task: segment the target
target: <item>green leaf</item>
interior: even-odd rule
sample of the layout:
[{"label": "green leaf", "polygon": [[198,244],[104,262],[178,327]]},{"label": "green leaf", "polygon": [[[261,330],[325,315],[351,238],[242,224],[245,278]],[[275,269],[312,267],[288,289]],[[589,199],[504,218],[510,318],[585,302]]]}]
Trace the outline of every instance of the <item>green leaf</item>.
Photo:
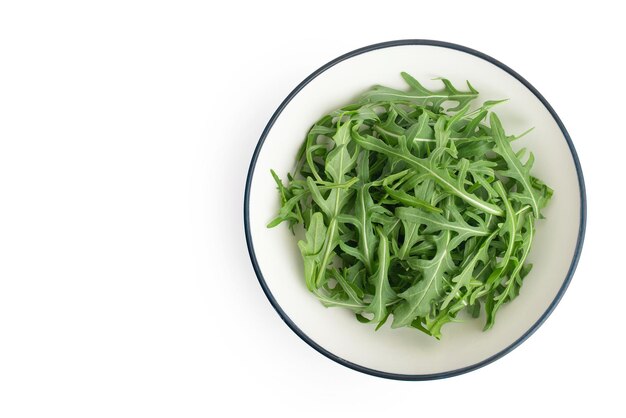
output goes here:
[{"label": "green leaf", "polygon": [[397,252],[397,257],[401,260],[407,259],[411,249],[413,248],[416,243],[424,239],[425,238],[419,236],[419,228],[422,224],[419,222],[413,222],[409,220],[405,219],[400,219],[402,223],[404,235],[402,245]]},{"label": "green leaf", "polygon": [[344,207],[349,201],[352,191],[341,188],[333,188],[329,190],[328,197],[324,198],[320,189],[311,177],[307,177],[307,186],[315,203],[328,218],[333,218],[340,214]]},{"label": "green leaf", "polygon": [[422,273],[423,279],[416,284],[399,295],[404,301],[394,311],[394,320],[392,326],[394,328],[410,325],[417,316],[425,316],[429,314],[431,307],[431,303],[435,301],[443,295],[443,286],[445,279],[445,274],[454,267],[450,254],[449,249],[451,238],[450,230],[445,230],[434,240],[437,247],[437,252],[433,258],[429,260],[417,260],[415,264]]},{"label": "green leaf", "polygon": [[502,125],[496,114],[492,113],[490,116],[490,123],[496,145],[493,150],[501,156],[507,162],[508,170],[501,172],[508,177],[514,179],[519,182],[523,189],[523,193],[520,197],[521,202],[530,205],[536,218],[540,217],[540,209],[539,198],[533,188],[530,178],[530,173],[534,160],[532,153],[524,165],[513,151],[508,140],[506,139]]},{"label": "green leaf", "polygon": [[305,279],[308,289],[312,290],[316,288],[315,282],[318,274],[322,257],[321,252],[325,242],[327,230],[324,224],[322,213],[317,212],[312,216],[310,224],[306,232],[304,240],[297,242],[304,260],[304,265]]},{"label": "green leaf", "polygon": [[361,289],[354,283],[350,281],[336,270],[335,269],[332,277],[336,279],[338,283],[348,297],[348,300],[358,305],[363,305],[362,296],[363,298],[363,293]]},{"label": "green leaf", "polygon": [[359,248],[363,256],[365,265],[367,270],[371,272],[377,240],[371,218],[371,214],[375,206],[369,192],[367,184],[362,184],[356,192],[355,211],[356,226],[359,231]]},{"label": "green leaf", "polygon": [[457,102],[457,106],[448,110],[453,111],[459,109],[478,96],[478,92],[468,83],[469,92],[463,92],[455,88],[449,80],[445,79],[441,79],[444,85],[443,90],[436,92],[430,91],[423,86],[416,80],[408,74],[403,72],[401,75],[410,88],[407,92],[382,86],[376,86],[361,96],[361,103],[382,102],[407,102],[419,105],[430,105],[437,110],[444,101],[452,101]]},{"label": "green leaf", "polygon": [[422,209],[429,212],[439,213],[443,212],[442,209],[436,207],[423,200],[409,194],[401,190],[394,190],[387,186],[383,186],[386,193],[395,200],[405,205]]},{"label": "green leaf", "polygon": [[326,236],[321,251],[321,258],[317,270],[317,275],[313,284],[315,288],[320,287],[324,282],[326,270],[327,267],[331,261],[335,254],[334,251],[339,242],[339,238],[338,223],[336,218],[333,218],[330,222],[326,231]]},{"label": "green leaf", "polygon": [[369,186],[365,184],[359,186],[357,191],[354,209],[355,215],[339,215],[338,220],[343,223],[349,223],[353,225],[357,228],[359,234],[358,249],[347,249],[350,247],[342,247],[347,251],[355,251],[355,254],[351,254],[356,258],[363,262],[367,270],[371,272],[373,262],[375,249],[377,244],[377,237],[374,231],[371,215],[374,210],[383,209],[374,204],[368,190]]},{"label": "green leaf", "polygon": [[458,298],[462,297],[461,290],[466,287],[466,291],[471,291],[470,285],[473,279],[475,278],[474,273],[478,263],[481,262],[485,265],[489,262],[489,252],[488,252],[491,241],[498,231],[494,231],[490,236],[486,237],[476,251],[468,259],[460,273],[453,277],[451,281],[455,285],[444,300],[441,307],[444,309],[452,302],[454,298]]},{"label": "green leaf", "polygon": [[333,141],[335,142],[335,148],[330,152],[326,158],[325,167],[326,171],[334,182],[341,183],[345,181],[344,177],[354,166],[356,162],[357,156],[351,156],[347,150],[347,146],[350,141],[351,123],[347,122],[341,125],[333,137]]},{"label": "green leaf", "polygon": [[526,216],[526,226],[527,234],[524,235],[521,247],[521,255],[519,259],[516,263],[516,267],[509,276],[508,281],[503,290],[496,298],[492,308],[487,313],[487,322],[484,329],[490,329],[494,324],[496,315],[499,309],[507,300],[512,294],[514,292],[516,281],[520,275],[524,267],[524,263],[528,255],[534,236],[534,229],[532,220],[530,216]]},{"label": "green leaf", "polygon": [[486,236],[490,233],[484,225],[476,227],[469,225],[462,217],[459,211],[454,207],[449,206],[448,209],[451,213],[453,219],[448,219],[440,214],[427,212],[416,208],[402,207],[397,208],[395,212],[396,217],[402,220],[418,224],[422,224],[428,226],[424,233],[435,233],[442,230],[447,230],[455,232],[455,237],[451,240],[450,245],[451,249],[455,248],[462,242],[472,236]]},{"label": "green leaf", "polygon": [[388,276],[388,272],[390,260],[389,251],[389,244],[387,239],[380,228],[376,228],[379,240],[378,253],[378,268],[370,280],[374,285],[376,290],[373,298],[366,311],[374,314],[373,322],[381,322],[387,314],[386,306],[396,295],[389,285]]}]

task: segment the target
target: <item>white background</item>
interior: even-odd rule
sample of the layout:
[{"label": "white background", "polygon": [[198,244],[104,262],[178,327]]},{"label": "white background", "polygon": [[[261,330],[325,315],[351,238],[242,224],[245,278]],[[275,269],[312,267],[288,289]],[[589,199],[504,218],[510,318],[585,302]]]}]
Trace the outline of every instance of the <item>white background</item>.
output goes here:
[{"label": "white background", "polygon": [[[401,2],[210,2],[163,1],[51,2],[0,2],[0,417],[181,417],[265,415],[290,416],[454,415],[467,417],[588,414],[613,417],[623,412],[623,299],[625,292],[623,241],[624,104],[623,15],[609,2],[597,1],[583,7],[549,2],[418,2]],[[285,96],[309,73],[340,54],[372,43],[401,38],[427,38],[459,43],[483,51],[515,69],[545,95],[565,123],[579,152],[587,183],[589,212],[586,242],[576,275],[562,302],[544,325],[522,346],[492,365],[463,376],[432,382],[395,382],[367,376],[339,366],[305,345],[279,318],[262,293],[248,259],[242,225],[243,190],[249,159],[264,125]]]}]

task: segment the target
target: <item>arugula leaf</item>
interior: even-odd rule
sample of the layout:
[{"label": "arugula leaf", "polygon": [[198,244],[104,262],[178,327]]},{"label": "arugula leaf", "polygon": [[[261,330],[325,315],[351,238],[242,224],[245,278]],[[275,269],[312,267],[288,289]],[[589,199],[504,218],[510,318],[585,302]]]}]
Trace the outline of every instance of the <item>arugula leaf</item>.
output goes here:
[{"label": "arugula leaf", "polygon": [[520,247],[520,257],[515,259],[515,268],[509,276],[508,281],[501,292],[496,296],[494,298],[495,302],[492,307],[487,313],[487,322],[484,329],[489,329],[494,325],[496,313],[505,301],[509,298],[514,297],[514,292],[516,292],[516,286],[523,277],[522,270],[526,267],[524,263],[528,255],[534,236],[534,228],[531,216],[527,216],[526,227],[527,234],[524,234],[522,244]]},{"label": "arugula leaf", "polygon": [[380,228],[376,228],[379,239],[378,254],[378,267],[375,273],[370,279],[376,289],[371,302],[366,311],[374,314],[373,322],[378,322],[383,320],[387,314],[386,305],[395,297],[395,293],[390,287],[388,279],[388,273],[390,261],[389,248],[389,244],[387,239]]},{"label": "arugula leaf", "polygon": [[467,82],[469,92],[462,92],[456,89],[448,79],[441,79],[444,85],[444,89],[439,92],[434,92],[427,89],[411,76],[403,71],[401,75],[410,88],[408,91],[402,91],[382,86],[376,86],[361,96],[361,103],[376,102],[407,102],[419,105],[430,105],[434,109],[439,109],[441,104],[446,101],[455,101],[459,104],[454,108],[448,109],[451,111],[457,110],[478,96],[478,92]]},{"label": "arugula leaf", "polygon": [[367,270],[370,271],[373,263],[375,249],[377,242],[377,238],[374,232],[374,227],[372,221],[371,214],[380,207],[375,206],[368,190],[369,186],[365,184],[359,186],[356,195],[354,210],[354,215],[339,214],[338,218],[340,222],[353,224],[357,229],[359,234],[358,249],[353,250],[356,252],[355,257],[363,262]]},{"label": "arugula leaf", "polygon": [[321,259],[321,251],[325,244],[327,228],[324,224],[322,213],[317,212],[312,216],[311,221],[305,235],[305,240],[299,241],[298,244],[304,260],[304,267],[306,284],[309,290],[314,290],[319,267]]},{"label": "arugula leaf", "polygon": [[504,158],[509,168],[501,173],[510,178],[517,180],[523,189],[523,194],[518,197],[523,204],[528,204],[532,207],[535,217],[540,217],[539,211],[540,209],[539,199],[531,184],[530,175],[530,171],[534,162],[534,157],[532,152],[524,165],[520,160],[520,155],[516,155],[511,148],[509,141],[506,140],[502,126],[500,121],[496,114],[492,113],[489,117],[494,139],[496,145],[493,150]]},{"label": "arugula leaf", "polygon": [[478,227],[470,226],[463,218],[457,208],[449,206],[448,209],[454,219],[450,220],[439,214],[426,212],[414,208],[400,207],[396,209],[396,215],[399,219],[423,224],[427,226],[425,233],[431,233],[443,230],[449,230],[455,232],[456,236],[451,240],[450,245],[451,249],[455,248],[462,242],[472,236],[484,236],[489,234],[489,230],[483,225]]},{"label": "arugula leaf", "polygon": [[472,279],[474,279],[474,272],[479,262],[481,262],[486,266],[489,262],[489,246],[497,231],[494,231],[492,234],[484,239],[479,248],[474,251],[470,258],[466,259],[465,265],[458,275],[452,278],[451,282],[455,284],[443,302],[441,308],[444,309],[451,303],[454,298],[460,296],[461,289],[466,288],[466,291],[471,291],[471,287]]},{"label": "arugula leaf", "polygon": [[401,303],[394,311],[394,320],[392,326],[395,328],[410,325],[417,316],[425,316],[429,314],[431,307],[431,303],[442,295],[444,279],[444,274],[454,267],[450,254],[450,250],[451,234],[450,230],[443,230],[438,237],[435,238],[435,243],[437,247],[437,252],[431,260],[418,259],[414,263],[415,268],[421,270],[423,275],[422,280],[399,295],[405,302]]}]

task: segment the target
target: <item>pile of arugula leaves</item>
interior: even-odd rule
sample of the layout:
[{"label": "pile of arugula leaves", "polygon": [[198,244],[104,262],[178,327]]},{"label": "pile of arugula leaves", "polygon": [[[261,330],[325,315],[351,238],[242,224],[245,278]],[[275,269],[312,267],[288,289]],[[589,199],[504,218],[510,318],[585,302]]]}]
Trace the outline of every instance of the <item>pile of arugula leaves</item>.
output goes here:
[{"label": "pile of arugula leaves", "polygon": [[[297,243],[303,256],[306,286],[324,305],[352,310],[360,322],[375,322],[378,329],[393,315],[392,327],[411,326],[439,339],[443,325],[454,320],[464,308],[474,317],[479,317],[483,308],[486,314],[485,330],[493,327],[498,308],[518,296],[523,280],[533,266],[526,262],[535,232],[535,223],[552,194],[552,189],[530,174],[534,159],[532,153],[525,157],[525,150],[514,152],[510,143],[522,136],[507,136],[499,119],[490,109],[502,101],[487,101],[475,110],[469,110],[478,93],[468,81],[468,91],[458,91],[449,80],[443,79],[443,91],[431,92],[408,74],[401,73],[410,90],[403,91],[377,86],[364,93],[358,101],[322,117],[309,131],[296,159],[296,167],[286,186],[272,170],[282,204],[279,214],[267,227],[273,227],[285,221],[292,227],[303,225],[305,238]],[[444,103],[456,105],[444,110]]]}]

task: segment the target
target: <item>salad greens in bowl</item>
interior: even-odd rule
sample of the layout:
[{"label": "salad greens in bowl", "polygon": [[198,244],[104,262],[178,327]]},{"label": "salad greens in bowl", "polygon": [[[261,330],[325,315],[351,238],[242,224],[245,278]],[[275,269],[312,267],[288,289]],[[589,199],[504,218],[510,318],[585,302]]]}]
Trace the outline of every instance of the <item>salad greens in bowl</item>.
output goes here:
[{"label": "salad greens in bowl", "polygon": [[262,288],[282,318],[303,340],[329,358],[354,369],[382,377],[417,380],[452,376],[481,367],[509,352],[534,332],[556,306],[572,277],[581,250],[585,224],[585,195],[582,173],[571,139],[551,106],[527,81],[504,65],[474,50],[435,41],[407,40],[375,45],[351,52],[327,64],[306,79],[285,100],[267,125],[253,156],[246,186],[244,216],[249,252]]}]

